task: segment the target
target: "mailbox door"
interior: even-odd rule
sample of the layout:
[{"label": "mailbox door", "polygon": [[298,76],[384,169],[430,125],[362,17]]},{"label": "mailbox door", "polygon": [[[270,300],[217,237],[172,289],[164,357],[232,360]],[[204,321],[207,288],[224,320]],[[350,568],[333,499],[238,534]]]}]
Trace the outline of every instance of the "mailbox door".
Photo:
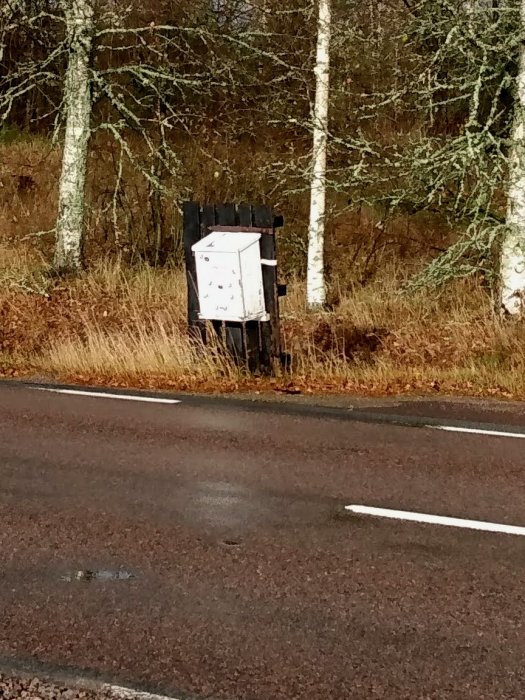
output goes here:
[{"label": "mailbox door", "polygon": [[199,290],[200,310],[200,317],[205,319],[239,321],[244,319],[244,308],[241,285],[239,257],[238,253],[232,252],[220,252],[214,251],[213,254],[203,253],[196,253],[196,260]]}]

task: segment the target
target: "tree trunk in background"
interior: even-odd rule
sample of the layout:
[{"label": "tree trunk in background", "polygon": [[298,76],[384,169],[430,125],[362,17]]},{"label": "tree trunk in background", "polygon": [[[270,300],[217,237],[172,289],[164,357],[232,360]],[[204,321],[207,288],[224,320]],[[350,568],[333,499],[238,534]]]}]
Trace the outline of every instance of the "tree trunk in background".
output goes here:
[{"label": "tree trunk in background", "polygon": [[[511,147],[509,158],[509,183],[507,213],[507,230],[502,246],[500,267],[501,289],[501,308],[504,313],[515,316],[523,314],[525,299],[525,45],[522,40],[520,48],[520,56],[517,80],[516,102]],[[521,32],[525,34],[525,0],[521,0]]]},{"label": "tree trunk in background", "polygon": [[[0,6],[0,27],[8,25],[17,11],[21,11],[24,12],[25,10],[20,0],[12,0],[8,3],[2,3]],[[3,61],[6,44],[4,43],[5,39],[2,32],[0,36],[0,62]]]},{"label": "tree trunk in background", "polygon": [[92,0],[63,0],[61,4],[66,18],[69,50],[69,61],[67,70],[64,99],[66,112],[66,125],[61,175],[59,187],[59,203],[56,233],[56,243],[54,263],[55,268],[59,273],[76,272],[81,268],[85,202],[85,188],[91,111],[90,64],[94,25]]},{"label": "tree trunk in background", "polygon": [[328,122],[330,64],[331,10],[331,0],[319,0],[319,12],[316,69],[316,92],[314,114],[313,153],[309,234],[308,248],[307,289],[307,303],[310,308],[324,306],[326,299],[326,287],[324,271],[324,242],[326,195],[326,173]]}]

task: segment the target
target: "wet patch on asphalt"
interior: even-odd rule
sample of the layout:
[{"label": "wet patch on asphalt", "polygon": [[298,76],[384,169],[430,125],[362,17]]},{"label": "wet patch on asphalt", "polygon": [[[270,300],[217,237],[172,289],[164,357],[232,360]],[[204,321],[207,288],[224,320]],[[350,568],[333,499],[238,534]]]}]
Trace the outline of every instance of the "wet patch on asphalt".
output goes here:
[{"label": "wet patch on asphalt", "polygon": [[265,527],[284,529],[293,529],[311,526],[320,527],[334,525],[344,511],[342,503],[331,499],[317,499],[296,497],[286,494],[273,493],[250,488],[242,485],[223,482],[204,481],[186,485],[172,494],[171,500],[179,518],[192,528],[203,531],[224,546],[236,547],[241,544],[245,536]]},{"label": "wet patch on asphalt", "polygon": [[87,570],[79,570],[72,572],[68,572],[60,577],[63,582],[91,582],[98,581],[102,582],[117,581],[128,581],[136,577],[134,573],[124,570]]}]

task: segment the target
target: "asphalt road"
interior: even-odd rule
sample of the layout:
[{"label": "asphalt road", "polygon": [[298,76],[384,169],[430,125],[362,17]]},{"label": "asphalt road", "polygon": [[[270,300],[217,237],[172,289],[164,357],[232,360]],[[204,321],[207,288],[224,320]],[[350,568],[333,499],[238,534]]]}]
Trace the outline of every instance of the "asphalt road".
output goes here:
[{"label": "asphalt road", "polygon": [[[4,665],[32,659],[53,667],[79,668],[123,683],[173,695],[257,700],[298,698],[517,699],[525,696],[525,537],[355,515],[345,510],[345,505],[358,504],[525,526],[525,409],[494,404],[467,406],[457,403],[365,403],[352,410],[333,406],[322,410],[307,404],[279,405],[183,397],[178,405],[55,393],[7,383],[0,386],[0,659]],[[500,433],[447,432],[438,426]]]}]

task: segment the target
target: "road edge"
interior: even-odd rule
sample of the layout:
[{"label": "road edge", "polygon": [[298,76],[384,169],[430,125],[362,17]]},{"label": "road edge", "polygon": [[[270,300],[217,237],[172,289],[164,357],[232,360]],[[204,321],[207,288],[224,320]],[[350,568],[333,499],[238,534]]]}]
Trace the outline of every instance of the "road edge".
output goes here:
[{"label": "road edge", "polygon": [[214,700],[209,695],[204,699],[190,694],[177,691],[174,695],[159,694],[144,688],[136,688],[121,684],[125,681],[115,679],[109,680],[88,669],[80,669],[56,666],[33,659],[19,660],[0,657],[0,674],[8,677],[17,678],[29,683],[36,678],[41,682],[58,687],[96,693],[117,700]]},{"label": "road edge", "polygon": [[439,428],[445,425],[456,429],[490,431],[500,426],[510,436],[523,434],[524,426],[508,425],[503,422],[489,422],[474,420],[448,419],[399,413],[383,413],[379,411],[369,410],[353,405],[344,406],[265,399],[259,397],[217,394],[201,394],[122,388],[112,388],[100,386],[77,385],[21,380],[0,380],[0,387],[13,387],[54,391],[81,390],[101,394],[126,395],[133,394],[138,396],[176,400],[183,406],[202,408],[233,408],[250,412],[271,413],[290,416],[340,420],[350,422],[379,425],[389,425],[414,428]]}]

